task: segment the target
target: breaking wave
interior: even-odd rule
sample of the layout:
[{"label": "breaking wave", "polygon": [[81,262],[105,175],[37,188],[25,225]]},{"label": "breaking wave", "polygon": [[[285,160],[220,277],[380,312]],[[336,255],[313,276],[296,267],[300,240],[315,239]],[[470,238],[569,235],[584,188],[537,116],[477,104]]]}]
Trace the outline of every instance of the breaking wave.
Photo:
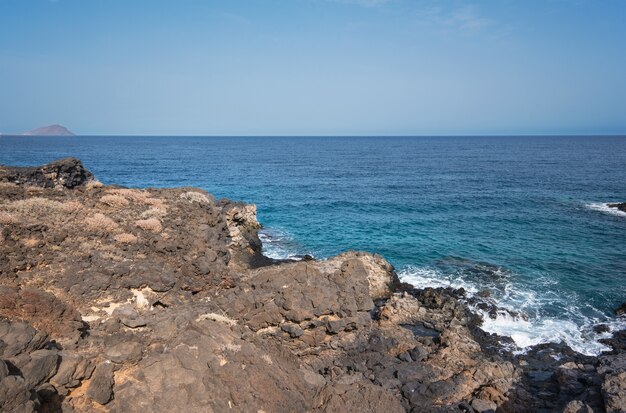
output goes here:
[{"label": "breaking wave", "polygon": [[620,210],[616,208],[608,207],[609,203],[591,203],[584,205],[588,208],[592,210],[598,211],[609,214],[619,216],[626,217],[626,212]]},{"label": "breaking wave", "polygon": [[[600,311],[582,303],[574,296],[560,296],[549,287],[557,282],[546,278],[537,280],[538,287],[545,286],[534,290],[521,288],[519,282],[514,282],[515,275],[496,267],[487,275],[489,279],[476,280],[475,271],[444,272],[437,268],[407,267],[399,271],[400,279],[418,288],[435,287],[465,288],[469,298],[485,290],[489,291],[489,299],[501,309],[494,317],[475,305],[470,305],[471,310],[481,316],[483,320],[482,329],[488,332],[512,338],[517,347],[515,352],[524,352],[528,347],[539,344],[554,342],[564,342],[577,352],[588,355],[596,355],[610,348],[597,340],[611,337],[612,332],[626,328],[626,320],[619,318],[610,318]],[[593,327],[604,323],[608,328],[608,332],[596,332]]]},{"label": "breaking wave", "polygon": [[263,255],[273,259],[286,259],[301,260],[306,253],[301,245],[296,242],[293,237],[283,230],[274,228],[264,228],[259,231],[259,237],[262,242],[263,248]]}]

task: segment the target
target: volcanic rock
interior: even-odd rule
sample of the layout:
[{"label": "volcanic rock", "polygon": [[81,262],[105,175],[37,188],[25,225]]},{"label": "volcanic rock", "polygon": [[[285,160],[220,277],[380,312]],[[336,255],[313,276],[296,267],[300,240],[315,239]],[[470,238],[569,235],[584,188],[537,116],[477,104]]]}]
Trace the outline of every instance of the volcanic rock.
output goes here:
[{"label": "volcanic rock", "polygon": [[610,203],[606,205],[611,208],[615,208],[623,212],[626,212],[626,202],[622,203]]},{"label": "volcanic rock", "polygon": [[87,389],[87,396],[94,400],[96,402],[102,405],[107,404],[111,399],[113,395],[113,386],[114,382],[113,373],[114,366],[111,362],[105,361],[97,366],[91,378],[91,380]]},{"label": "volcanic rock", "polygon": [[38,167],[14,167],[0,166],[0,182],[10,182],[22,185],[30,185],[48,188],[53,187],[58,187],[73,188],[85,184],[94,179],[92,173],[85,169],[79,159],[73,158],[66,158]]}]

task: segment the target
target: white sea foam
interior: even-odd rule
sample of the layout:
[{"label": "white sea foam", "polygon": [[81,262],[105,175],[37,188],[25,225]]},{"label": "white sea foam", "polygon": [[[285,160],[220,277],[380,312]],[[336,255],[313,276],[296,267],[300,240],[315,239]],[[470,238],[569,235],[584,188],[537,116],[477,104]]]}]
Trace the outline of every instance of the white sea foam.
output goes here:
[{"label": "white sea foam", "polygon": [[587,208],[598,211],[618,216],[626,217],[626,212],[620,210],[616,208],[609,207],[608,204],[610,203],[590,203],[585,205]]},{"label": "white sea foam", "polygon": [[434,269],[410,266],[403,270],[399,271],[398,275],[401,280],[410,284],[417,288],[425,288],[430,287],[435,288],[442,287],[463,288],[471,294],[475,293],[479,291],[476,286],[460,277],[446,277],[444,276]]},{"label": "white sea foam", "polygon": [[[579,303],[572,298],[550,292],[550,288],[540,288],[536,291],[519,287],[518,283],[507,282],[499,286],[487,285],[483,286],[458,274],[444,274],[433,268],[409,267],[399,272],[400,279],[418,288],[433,287],[443,287],[464,288],[470,297],[485,287],[491,291],[498,307],[509,311],[499,311],[494,320],[485,311],[473,306],[469,307],[483,318],[482,329],[490,333],[511,337],[517,346],[516,352],[524,352],[529,347],[537,344],[563,341],[576,351],[588,355],[596,355],[609,348],[597,340],[611,337],[611,332],[626,328],[626,320],[619,318],[613,319],[603,316],[600,311],[590,311],[598,317],[585,316],[578,308]],[[544,306],[556,304],[555,302],[566,309],[560,317],[545,316],[543,311]],[[597,333],[593,331],[593,326],[603,322],[609,326],[610,333]],[[548,286],[554,284],[554,280],[544,278],[537,280],[539,286]],[[525,316],[517,316],[513,314],[522,314]]]},{"label": "white sea foam", "polygon": [[303,253],[299,249],[291,236],[282,230],[273,228],[271,229],[265,228],[259,231],[259,237],[262,242],[263,248],[263,254],[268,257],[274,259],[286,259],[301,260]]},{"label": "white sea foam", "polygon": [[473,309],[483,317],[482,328],[488,332],[511,337],[518,347],[518,352],[523,352],[529,347],[537,344],[563,341],[576,351],[588,355],[597,355],[603,351],[609,350],[609,347],[599,342],[600,338],[609,338],[612,332],[626,328],[626,324],[623,320],[617,319],[607,322],[610,332],[606,333],[595,333],[591,327],[599,322],[581,316],[582,324],[564,318],[546,317],[534,317],[527,319],[515,316],[508,312],[499,312],[495,319],[490,318],[489,315],[478,309]]}]

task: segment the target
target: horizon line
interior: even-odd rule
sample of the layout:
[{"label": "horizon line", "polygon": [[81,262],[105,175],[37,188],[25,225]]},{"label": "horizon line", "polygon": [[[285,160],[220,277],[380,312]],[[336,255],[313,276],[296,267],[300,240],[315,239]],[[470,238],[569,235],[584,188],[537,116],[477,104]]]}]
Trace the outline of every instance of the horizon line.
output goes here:
[{"label": "horizon line", "polygon": [[507,134],[404,134],[391,134],[387,135],[377,134],[326,134],[318,135],[296,134],[257,134],[253,135],[237,134],[223,134],[225,135],[213,134],[206,135],[198,134],[84,134],[62,135],[44,135],[6,134],[0,133],[0,137],[62,137],[66,138],[79,137],[186,137],[221,138],[225,137],[240,138],[259,138],[282,137],[300,138],[345,137],[368,137],[377,138],[412,137],[416,138],[423,137],[526,137],[626,137],[626,132],[620,133],[577,133],[569,134],[565,133]]}]

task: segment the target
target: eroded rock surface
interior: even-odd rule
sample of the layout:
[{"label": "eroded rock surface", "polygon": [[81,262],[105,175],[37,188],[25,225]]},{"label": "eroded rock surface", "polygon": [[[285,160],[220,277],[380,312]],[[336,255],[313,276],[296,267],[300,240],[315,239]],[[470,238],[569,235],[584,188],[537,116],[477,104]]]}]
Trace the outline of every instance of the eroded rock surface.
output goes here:
[{"label": "eroded rock surface", "polygon": [[82,163],[77,158],[65,158],[40,167],[22,167],[0,166],[0,182],[11,182],[23,185],[30,185],[48,188],[57,187],[73,188],[85,184],[89,181],[94,179],[93,175],[83,167]]},{"label": "eroded rock surface", "polygon": [[265,412],[491,412],[624,412],[626,369],[621,336],[617,333],[611,344],[615,350],[597,358],[581,356],[562,344],[538,346],[524,356],[512,356],[500,342],[507,340],[481,331],[481,320],[467,309],[463,289],[415,289],[399,281],[392,266],[380,256],[350,251],[327,260],[277,261],[263,256],[254,206],[214,198],[202,190],[191,188],[137,190],[99,184],[77,160],[60,162],[66,167],[1,168],[0,176],[0,410],[11,412],[105,412],[238,411]]}]

